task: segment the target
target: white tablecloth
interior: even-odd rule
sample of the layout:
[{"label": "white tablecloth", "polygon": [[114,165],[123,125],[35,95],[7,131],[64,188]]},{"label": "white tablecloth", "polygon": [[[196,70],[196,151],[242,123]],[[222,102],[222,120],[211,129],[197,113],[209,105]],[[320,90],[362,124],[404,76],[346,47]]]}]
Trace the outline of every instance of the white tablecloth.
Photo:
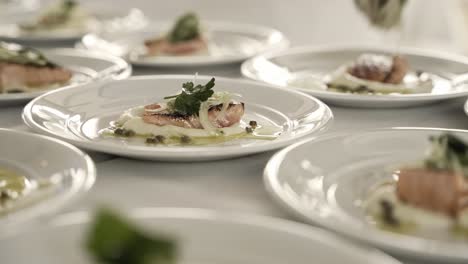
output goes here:
[{"label": "white tablecloth", "polygon": [[[264,166],[273,153],[268,153],[236,159],[213,162],[197,163],[172,163],[140,161],[93,153],[98,168],[98,179],[93,189],[80,200],[64,209],[65,212],[92,208],[97,205],[110,204],[115,207],[152,207],[156,206],[173,207],[198,207],[290,218],[270,198],[264,188],[262,180],[262,174]],[[348,0],[318,1],[296,1],[268,0],[240,1],[200,0],[186,1],[187,7],[182,8],[182,1],[170,1],[159,7],[160,1],[146,1],[138,0],[133,2],[143,8],[150,16],[163,19],[190,9],[197,10],[204,17],[264,24],[278,28],[291,38],[293,44],[318,44],[356,42],[380,43],[382,36],[367,27],[364,20],[356,13]],[[423,107],[392,110],[356,109],[336,107],[331,107],[335,117],[333,125],[327,133],[353,131],[364,129],[400,126],[423,127],[435,127],[468,129],[468,119],[463,112],[464,98]],[[411,4],[408,13],[417,13],[422,2],[426,3],[426,16],[421,16],[418,21],[408,21],[404,43],[414,46],[439,47],[446,50],[457,51],[450,39],[450,30],[446,22],[445,10],[442,1],[419,0]],[[0,127],[27,129],[21,122],[21,106],[6,108],[0,110]],[[204,74],[242,78],[239,71],[239,64],[235,66],[197,69],[200,74]],[[133,71],[136,75],[147,74],[187,73],[192,74],[194,70],[181,71],[141,68]],[[130,6],[130,1],[116,0],[109,2]],[[422,26],[426,22],[434,27]],[[108,1],[94,1],[102,4]]]}]

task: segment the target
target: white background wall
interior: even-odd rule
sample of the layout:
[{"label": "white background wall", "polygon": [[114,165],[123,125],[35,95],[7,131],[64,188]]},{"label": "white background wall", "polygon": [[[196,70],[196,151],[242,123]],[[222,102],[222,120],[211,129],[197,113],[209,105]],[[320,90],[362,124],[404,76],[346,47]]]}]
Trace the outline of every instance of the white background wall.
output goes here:
[{"label": "white background wall", "polygon": [[[389,36],[376,31],[369,27],[365,19],[358,13],[351,0],[169,0],[165,1],[157,0],[81,0],[82,2],[95,7],[101,10],[122,12],[133,6],[141,8],[150,18],[166,20],[188,10],[193,10],[199,13],[205,19],[231,20],[268,25],[279,29],[287,34],[291,38],[295,45],[312,44],[317,45],[333,43],[366,43],[380,45],[396,45],[398,39],[394,34]],[[454,7],[459,4],[459,0],[410,0],[404,14],[401,45],[419,46],[447,50],[459,50],[460,46],[452,36],[454,29],[450,26],[460,13]]]}]

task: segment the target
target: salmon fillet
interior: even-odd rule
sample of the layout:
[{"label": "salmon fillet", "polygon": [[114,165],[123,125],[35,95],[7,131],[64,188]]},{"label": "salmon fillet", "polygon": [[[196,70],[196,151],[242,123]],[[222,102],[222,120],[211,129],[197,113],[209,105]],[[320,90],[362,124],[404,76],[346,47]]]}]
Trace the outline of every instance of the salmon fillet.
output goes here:
[{"label": "salmon fillet", "polygon": [[0,87],[2,90],[6,88],[20,88],[25,86],[32,87],[39,87],[51,84],[60,83],[65,83],[69,81],[72,77],[72,72],[66,69],[58,67],[40,67],[16,64],[12,63],[0,63]]},{"label": "salmon fillet", "polygon": [[178,55],[185,55],[193,53],[206,48],[207,47],[206,43],[204,39],[200,37],[192,40],[182,42],[174,43],[169,42],[166,38],[161,38],[153,40],[149,40],[145,41],[145,46],[147,47],[147,51],[149,55],[165,54]]},{"label": "salmon fillet", "polygon": [[456,216],[461,209],[466,206],[466,200],[468,197],[468,193],[463,175],[447,171],[440,171],[423,168],[405,168],[400,170],[399,178],[397,184],[397,194],[400,200],[416,207],[446,214],[452,216]]},{"label": "salmon fillet", "polygon": [[[183,115],[176,113],[171,113],[167,111],[163,111],[155,113],[145,111],[143,117],[143,121],[147,123],[157,125],[159,126],[170,125],[187,128],[203,129],[198,116],[192,115]],[[241,119],[244,114],[244,103],[230,103],[224,114],[221,116],[222,104],[213,106],[209,109],[208,116],[211,123],[218,128],[228,127],[240,122]],[[162,107],[158,104],[154,104],[145,106],[145,110],[156,109]]]}]

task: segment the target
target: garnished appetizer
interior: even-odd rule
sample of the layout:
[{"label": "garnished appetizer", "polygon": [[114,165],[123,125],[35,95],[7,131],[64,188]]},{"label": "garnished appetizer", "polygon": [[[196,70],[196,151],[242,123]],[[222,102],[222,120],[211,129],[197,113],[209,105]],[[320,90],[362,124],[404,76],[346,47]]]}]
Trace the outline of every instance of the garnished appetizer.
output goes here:
[{"label": "garnished appetizer", "polygon": [[390,94],[394,93],[405,94],[430,92],[433,87],[433,83],[429,75],[423,72],[414,72],[410,71],[410,66],[405,58],[397,55],[392,57],[388,56],[371,54],[363,54],[353,62],[343,65],[330,75],[326,76],[325,81],[329,90],[338,92],[351,93],[378,94]]},{"label": "garnished appetizer", "polygon": [[367,208],[370,214],[380,227],[395,231],[435,238],[453,238],[460,234],[468,238],[468,145],[457,137],[451,134],[430,137],[431,148],[426,157],[422,162],[409,166],[404,166],[394,173],[396,181],[387,183],[377,187],[371,194],[367,202]]},{"label": "garnished appetizer", "polygon": [[99,263],[114,264],[174,264],[178,262],[179,245],[175,239],[166,235],[156,234],[148,234],[147,230],[142,230],[126,219],[108,209],[101,209],[96,215],[88,234],[85,246],[92,257]]},{"label": "garnished appetizer", "polygon": [[234,95],[227,92],[216,92],[212,90],[215,85],[215,78],[213,78],[204,85],[188,82],[183,84],[181,94],[164,97],[165,101],[132,108],[125,111],[117,121],[111,123],[111,127],[104,129],[100,134],[121,137],[135,137],[144,138],[147,144],[184,145],[188,144],[195,145],[201,145],[215,143],[220,143],[241,138],[262,139],[273,140],[280,134],[280,131],[259,124],[254,120],[243,122],[245,107],[244,102],[238,102],[233,99]]},{"label": "garnished appetizer", "polygon": [[24,47],[20,45],[11,43],[0,42],[0,91],[4,93],[13,93],[35,91],[42,89],[48,89],[68,83],[72,77],[72,72],[48,60],[43,54],[36,50]]},{"label": "garnished appetizer", "polygon": [[162,55],[190,55],[207,49],[207,44],[206,40],[203,36],[198,17],[192,13],[187,13],[177,19],[176,23],[167,35],[153,39],[146,40],[144,44],[145,44],[147,51],[147,55],[151,56]]},{"label": "garnished appetizer", "polygon": [[26,23],[20,24],[18,28],[27,33],[45,33],[57,31],[72,30],[81,31],[85,32],[89,28],[90,22],[94,21],[86,12],[82,10],[77,2],[73,0],[62,0],[55,5],[51,7],[33,21]]}]

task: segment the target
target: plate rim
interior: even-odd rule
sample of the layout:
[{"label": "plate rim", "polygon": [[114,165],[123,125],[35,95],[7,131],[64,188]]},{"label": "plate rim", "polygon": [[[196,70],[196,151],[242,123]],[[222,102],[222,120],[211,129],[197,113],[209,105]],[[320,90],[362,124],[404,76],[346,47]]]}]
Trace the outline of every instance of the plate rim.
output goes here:
[{"label": "plate rim", "polygon": [[[402,262],[378,249],[353,243],[339,236],[320,228],[291,220],[273,216],[261,215],[237,211],[217,210],[205,208],[189,207],[136,207],[134,208],[117,209],[118,213],[135,222],[142,220],[175,219],[186,221],[202,221],[207,223],[214,222],[222,224],[226,226],[244,226],[257,227],[270,233],[287,234],[300,239],[319,242],[318,236],[326,241],[327,245],[331,247],[333,243],[337,243],[342,247],[348,247],[355,251],[359,251],[360,254],[368,253],[372,256],[374,260],[379,260],[386,264],[398,264]],[[42,232],[52,229],[87,225],[91,220],[94,212],[90,210],[82,210],[58,215],[44,226],[41,227],[35,231]],[[21,231],[21,236],[27,233]],[[145,227],[145,225],[138,225]],[[150,230],[153,228],[146,228]]]},{"label": "plate rim", "polygon": [[[95,58],[107,61],[114,64],[104,71],[100,72],[98,76],[94,77],[84,83],[94,82],[104,78],[113,78],[119,80],[128,78],[132,73],[132,66],[125,60],[117,56],[112,55],[89,50],[83,50],[71,48],[40,48],[41,51],[53,53],[59,55],[67,56],[67,54],[73,55],[77,55],[88,58]],[[0,94],[0,103],[10,103],[12,104],[31,100],[46,93],[60,89],[79,86],[81,84],[68,84],[52,89],[48,89],[39,91],[16,94]]]},{"label": "plate rim", "polygon": [[[468,135],[468,130],[460,129],[421,127],[385,127],[383,128],[367,129],[351,132],[338,132],[330,133],[324,136],[312,138],[308,138],[287,147],[274,154],[267,163],[263,171],[263,181],[265,188],[272,199],[286,211],[309,224],[317,225],[337,234],[396,255],[409,257],[413,259],[425,260],[433,262],[442,261],[456,262],[468,260],[468,251],[464,253],[453,249],[443,241],[432,240],[405,235],[395,234],[381,230],[373,229],[366,237],[352,229],[332,224],[319,216],[312,211],[308,212],[304,212],[299,205],[288,202],[288,198],[281,191],[277,180],[278,176],[278,172],[277,168],[281,165],[288,153],[301,146],[340,137],[347,136],[357,135],[361,133],[372,133],[396,131],[420,131],[451,132],[464,133]],[[442,248],[445,253],[440,253]],[[387,241],[390,237],[393,241]],[[434,250],[435,246],[439,250]],[[432,248],[432,251],[427,250]]]},{"label": "plate rim", "polygon": [[[417,94],[407,94],[395,96],[391,95],[372,95],[350,94],[341,93],[316,90],[290,86],[285,85],[284,88],[297,90],[328,100],[343,100],[357,102],[367,101],[378,102],[387,102],[392,101],[397,102],[428,101],[434,101],[462,97],[468,95],[468,88],[464,91],[457,91],[441,94],[429,94],[425,93]],[[254,62],[260,59],[270,59],[275,57],[300,54],[301,53],[312,53],[319,54],[325,52],[363,51],[372,52],[392,53],[394,50],[388,47],[384,47],[366,44],[331,44],[333,45],[302,46],[294,47],[284,51],[262,54],[249,59],[242,63],[241,68],[241,74],[246,78],[266,83],[268,83],[256,77],[249,69]],[[416,56],[423,56],[438,59],[443,59],[464,64],[468,67],[468,56],[437,50],[402,46],[398,48],[399,52],[407,55]]]},{"label": "plate rim", "polygon": [[65,197],[58,197],[52,196],[17,211],[11,212],[6,218],[1,216],[0,222],[3,222],[9,229],[1,230],[0,235],[1,237],[6,236],[17,231],[17,228],[25,229],[29,228],[23,224],[50,216],[59,211],[68,204],[72,203],[81,197],[92,188],[96,180],[97,174],[97,168],[92,158],[86,153],[71,144],[55,138],[25,131],[21,131],[5,128],[0,128],[0,134],[7,133],[16,136],[33,138],[37,140],[50,143],[55,144],[64,150],[73,152],[77,157],[81,157],[85,165],[85,179],[81,183],[78,189],[75,190],[72,195]]},{"label": "plate rim", "polygon": [[[283,92],[298,95],[316,103],[318,107],[324,110],[324,118],[321,122],[319,127],[299,137],[293,137],[279,141],[272,141],[273,143],[256,146],[235,147],[224,149],[222,153],[218,152],[216,149],[200,151],[201,147],[192,148],[192,151],[180,151],[181,148],[166,149],[157,151],[150,151],[144,147],[139,147],[127,148],[123,152],[121,146],[117,145],[110,147],[112,145],[106,144],[97,144],[92,141],[87,141],[71,139],[61,135],[55,134],[38,124],[34,120],[31,109],[39,100],[51,94],[65,91],[74,87],[64,88],[47,93],[36,98],[26,105],[23,110],[22,115],[23,122],[29,127],[36,132],[58,138],[74,145],[85,149],[127,157],[135,157],[152,160],[191,161],[213,160],[239,157],[278,149],[286,146],[296,141],[310,136],[314,134],[320,134],[327,130],[332,125],[334,118],[332,110],[324,103],[315,97],[296,91],[287,90],[281,87],[256,82],[249,80],[221,77],[214,77],[218,80],[258,86],[263,86],[270,89],[274,89]],[[172,80],[193,78],[193,75],[143,75],[129,78],[124,81],[143,80],[151,80],[168,79]],[[198,79],[208,79],[212,77],[207,75],[199,75]],[[197,158],[194,157],[193,150],[198,150],[197,154]],[[99,83],[95,82],[93,87],[98,87]],[[105,80],[103,81],[116,82],[113,80]]]}]

